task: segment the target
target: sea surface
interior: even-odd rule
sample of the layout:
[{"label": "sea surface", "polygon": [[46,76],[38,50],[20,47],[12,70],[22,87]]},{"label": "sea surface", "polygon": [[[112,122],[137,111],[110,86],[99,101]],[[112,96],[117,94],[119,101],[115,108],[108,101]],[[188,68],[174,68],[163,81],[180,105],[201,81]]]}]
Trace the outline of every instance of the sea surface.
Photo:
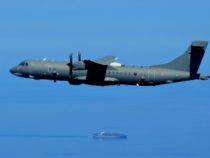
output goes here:
[{"label": "sea surface", "polygon": [[[67,157],[90,158],[96,157],[105,158],[114,158],[118,157],[125,158],[137,157],[152,158],[193,158],[197,157],[208,158],[210,155],[210,135],[209,104],[203,105],[180,104],[180,100],[170,105],[170,102],[159,101],[159,103],[154,103],[152,99],[146,101],[142,101],[142,104],[129,104],[129,101],[119,104],[109,104],[96,102],[88,105],[83,104],[59,103],[48,104],[42,103],[36,104],[27,102],[27,104],[18,103],[15,105],[1,105],[0,109],[1,113],[0,120],[1,127],[0,132],[0,157],[9,158],[27,158]],[[127,135],[127,139],[93,139],[93,134],[100,131],[113,132],[119,132]]]},{"label": "sea surface", "polygon": [[[202,158],[210,158],[210,122],[209,89],[206,82],[188,82],[157,87],[140,87],[118,86],[109,87],[79,86],[70,86],[64,82],[53,83],[48,81],[43,81],[25,80],[21,78],[14,78],[3,82],[1,91],[0,118],[0,157],[5,158],[45,158],[56,157],[60,158],[64,157],[91,158],[114,158],[118,157],[125,158]],[[113,132],[119,132],[127,135],[127,139],[93,139],[93,134],[100,131]]]}]

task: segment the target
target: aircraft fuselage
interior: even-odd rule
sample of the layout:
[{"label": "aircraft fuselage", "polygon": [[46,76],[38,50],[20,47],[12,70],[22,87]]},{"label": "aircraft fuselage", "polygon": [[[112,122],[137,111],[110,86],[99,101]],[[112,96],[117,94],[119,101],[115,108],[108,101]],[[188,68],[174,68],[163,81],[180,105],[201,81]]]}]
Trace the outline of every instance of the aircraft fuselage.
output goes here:
[{"label": "aircraft fuselage", "polygon": [[67,81],[71,84],[75,85],[84,84],[103,86],[110,85],[120,85],[122,84],[127,85],[150,86],[173,83],[178,82],[197,79],[206,80],[210,77],[210,75],[201,75],[197,72],[205,52],[208,42],[206,41],[194,41],[190,46],[185,53],[168,63],[159,65],[149,66],[135,66],[123,65],[116,62],[118,60],[112,56],[107,56],[102,58],[98,60],[81,60],[81,56],[79,53],[77,62],[73,62],[72,54],[70,57],[70,61],[60,61],[38,60],[26,60],[22,62],[17,66],[11,69],[10,72],[15,75],[22,77],[36,79],[44,79],[56,81]]},{"label": "aircraft fuselage", "polygon": [[[82,84],[99,85],[103,86],[108,85],[118,85],[122,84],[133,85],[151,85],[151,86],[170,83],[184,81],[192,79],[189,72],[180,71],[176,70],[171,70],[160,68],[152,67],[146,67],[128,66],[124,65],[117,67],[107,66],[107,67],[103,83],[102,81],[97,83],[97,74],[92,81],[86,81],[87,77],[88,70],[72,70],[72,81],[69,77],[69,71],[68,62],[43,61],[31,60],[26,60],[20,65],[11,69],[11,72],[16,75],[22,77],[36,79],[46,79],[56,81],[68,81],[72,84]],[[198,79],[199,75],[198,76],[193,79]]]}]

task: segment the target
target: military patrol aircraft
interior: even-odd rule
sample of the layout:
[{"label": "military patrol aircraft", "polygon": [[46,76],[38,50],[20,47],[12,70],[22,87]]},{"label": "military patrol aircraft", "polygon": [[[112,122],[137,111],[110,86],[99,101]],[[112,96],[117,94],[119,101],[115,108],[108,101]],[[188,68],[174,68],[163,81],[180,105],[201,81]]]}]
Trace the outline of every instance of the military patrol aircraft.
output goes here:
[{"label": "military patrol aircraft", "polygon": [[22,62],[17,66],[10,70],[11,73],[17,76],[34,79],[44,79],[56,81],[67,81],[71,84],[76,85],[85,84],[101,86],[114,85],[119,85],[123,84],[126,85],[149,86],[153,86],[172,83],[193,80],[197,79],[202,80],[207,80],[210,76],[197,73],[208,43],[208,41],[194,41],[183,55],[182,55],[168,63],[159,65],[149,66],[133,66],[123,65],[117,62],[117,58],[113,56],[107,56],[97,60],[82,60],[80,52],[78,55],[78,61],[73,62],[73,54],[70,54],[70,58],[69,62],[63,61],[49,61],[45,59],[41,60],[26,60]]}]

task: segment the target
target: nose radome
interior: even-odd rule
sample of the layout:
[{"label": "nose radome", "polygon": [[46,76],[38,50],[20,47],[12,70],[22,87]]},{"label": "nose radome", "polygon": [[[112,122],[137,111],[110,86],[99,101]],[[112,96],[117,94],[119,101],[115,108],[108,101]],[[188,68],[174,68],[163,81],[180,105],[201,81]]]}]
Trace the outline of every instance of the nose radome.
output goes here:
[{"label": "nose radome", "polygon": [[15,66],[17,67],[14,67],[9,70],[11,74],[12,73],[14,75],[22,77],[23,75],[23,74],[19,66]]},{"label": "nose radome", "polygon": [[10,73],[14,74],[16,69],[15,67],[14,67],[10,69]]}]

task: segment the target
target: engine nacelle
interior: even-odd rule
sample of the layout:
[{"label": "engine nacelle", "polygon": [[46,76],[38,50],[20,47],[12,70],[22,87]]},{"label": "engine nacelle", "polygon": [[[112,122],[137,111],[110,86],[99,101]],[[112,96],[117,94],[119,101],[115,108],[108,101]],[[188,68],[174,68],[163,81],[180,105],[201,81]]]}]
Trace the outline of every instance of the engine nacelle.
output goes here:
[{"label": "engine nacelle", "polygon": [[73,65],[73,70],[84,70],[85,68],[85,63],[82,61],[78,61],[80,62],[75,62]]}]

